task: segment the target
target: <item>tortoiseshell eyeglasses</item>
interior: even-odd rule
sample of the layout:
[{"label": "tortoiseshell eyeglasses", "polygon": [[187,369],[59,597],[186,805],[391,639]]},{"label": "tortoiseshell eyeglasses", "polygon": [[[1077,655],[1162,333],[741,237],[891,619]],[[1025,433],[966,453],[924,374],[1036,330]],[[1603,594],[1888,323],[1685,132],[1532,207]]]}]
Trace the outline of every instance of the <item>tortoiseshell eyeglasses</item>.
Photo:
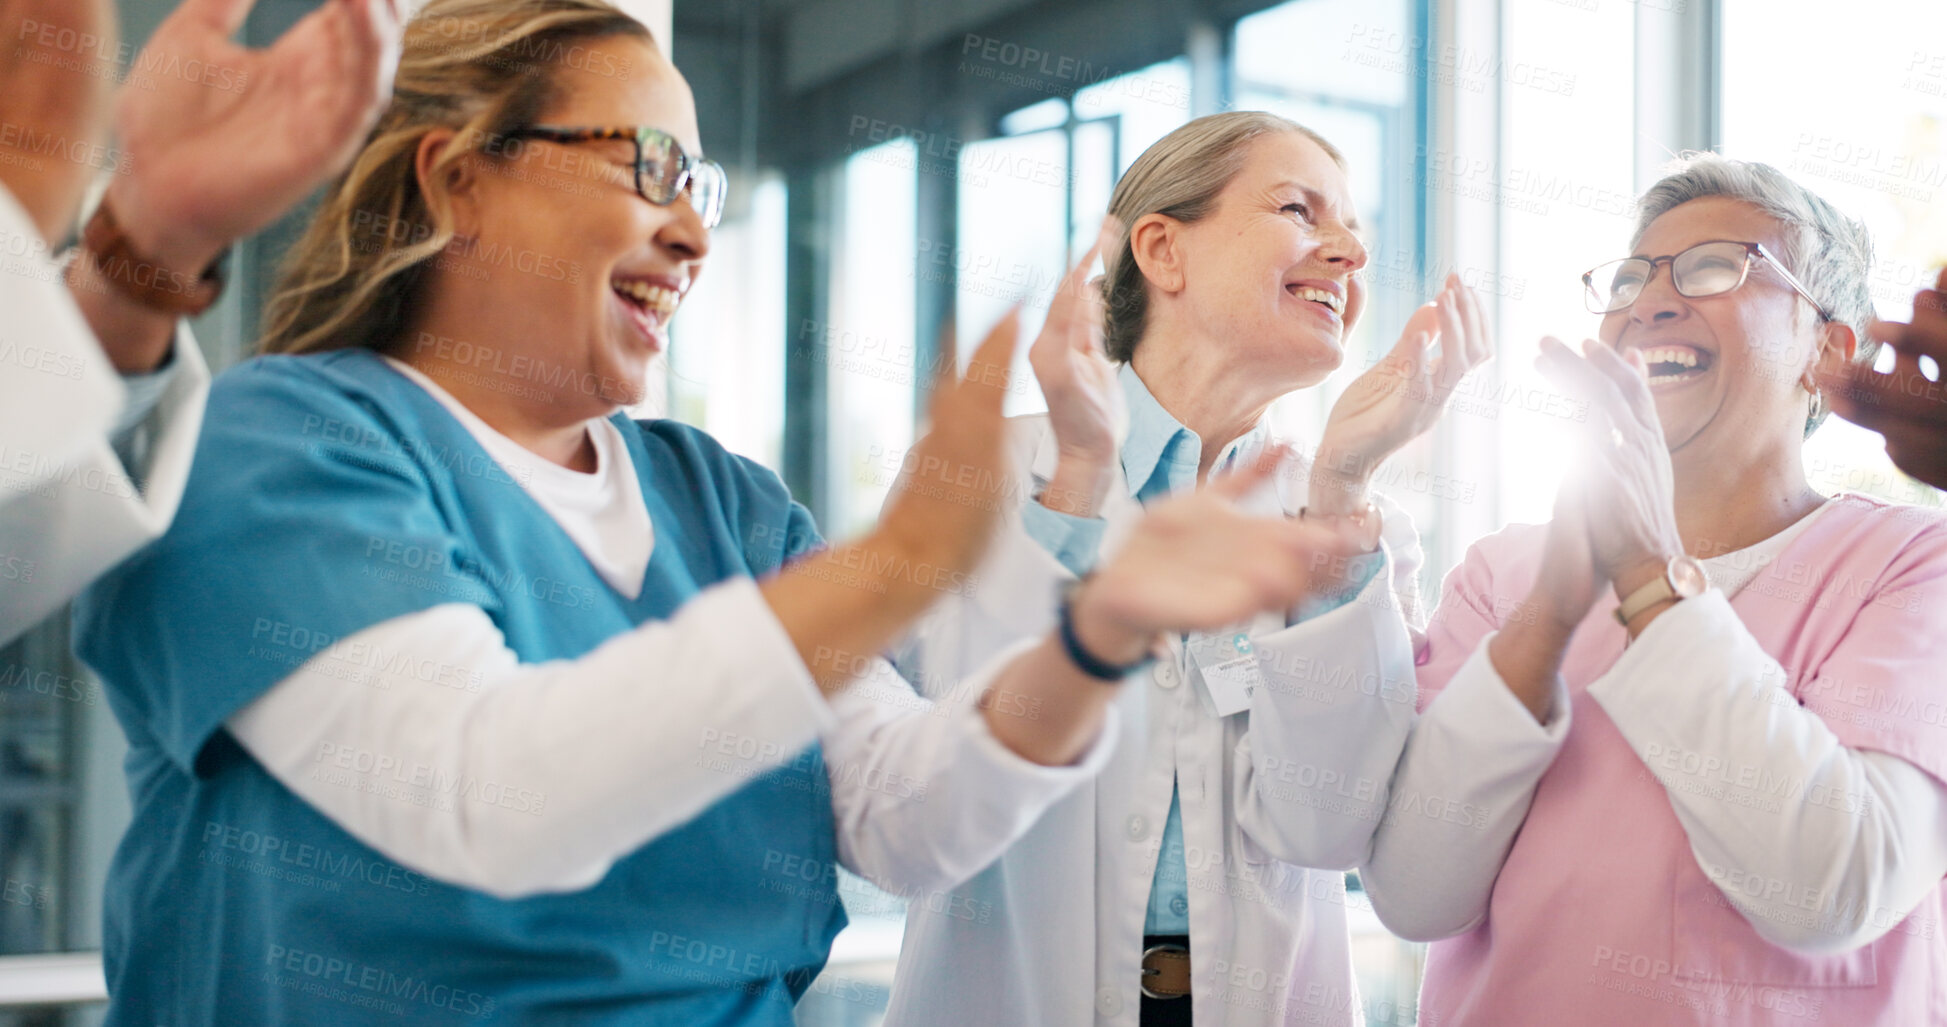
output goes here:
[{"label": "tortoiseshell eyeglasses", "polygon": [[721,165],[711,160],[686,154],[678,140],[656,128],[645,126],[597,128],[534,125],[509,134],[512,139],[538,139],[566,144],[623,139],[634,144],[636,156],[634,162],[636,192],[656,206],[668,206],[686,192],[705,229],[713,228],[721,221],[727,189],[727,176]]}]

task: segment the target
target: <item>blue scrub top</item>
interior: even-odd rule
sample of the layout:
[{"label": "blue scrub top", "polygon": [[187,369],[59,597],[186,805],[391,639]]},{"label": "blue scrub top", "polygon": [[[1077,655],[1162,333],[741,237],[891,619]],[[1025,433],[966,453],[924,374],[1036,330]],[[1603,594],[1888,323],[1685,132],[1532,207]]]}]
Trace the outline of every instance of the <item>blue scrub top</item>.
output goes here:
[{"label": "blue scrub top", "polygon": [[[284,789],[223,730],[224,721],[332,642],[386,620],[454,601],[484,608],[524,663],[576,658],[643,622],[668,617],[701,588],[733,576],[764,574],[819,541],[810,519],[771,471],[726,452],[705,433],[671,421],[617,421],[635,465],[658,540],[638,599],[611,590],[562,530],[443,407],[369,351],[352,350],[312,356],[257,358],[217,381],[181,511],[168,535],[99,582],[77,608],[78,649],[102,679],[131,748],[125,765],[135,812],[108,874],[104,942],[111,1024],[510,1024],[786,1025],[846,919],[836,893],[834,822],[822,760],[815,746],[617,863],[600,883],[581,892],[508,900],[441,883],[390,861]],[[533,831],[548,831],[547,796],[508,782],[455,780],[450,802],[478,801],[533,814]],[[689,688],[648,670],[642,688]]]}]

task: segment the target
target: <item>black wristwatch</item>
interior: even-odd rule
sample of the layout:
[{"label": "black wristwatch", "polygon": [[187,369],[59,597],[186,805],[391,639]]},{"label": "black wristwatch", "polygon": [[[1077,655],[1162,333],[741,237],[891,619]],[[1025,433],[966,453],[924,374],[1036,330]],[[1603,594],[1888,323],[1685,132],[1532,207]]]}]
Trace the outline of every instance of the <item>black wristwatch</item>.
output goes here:
[{"label": "black wristwatch", "polygon": [[1063,583],[1060,594],[1058,608],[1058,636],[1068,659],[1087,676],[1106,682],[1117,683],[1156,662],[1153,647],[1140,659],[1130,664],[1116,664],[1102,659],[1087,650],[1075,632],[1072,613],[1073,597],[1088,579],[1084,577]]}]

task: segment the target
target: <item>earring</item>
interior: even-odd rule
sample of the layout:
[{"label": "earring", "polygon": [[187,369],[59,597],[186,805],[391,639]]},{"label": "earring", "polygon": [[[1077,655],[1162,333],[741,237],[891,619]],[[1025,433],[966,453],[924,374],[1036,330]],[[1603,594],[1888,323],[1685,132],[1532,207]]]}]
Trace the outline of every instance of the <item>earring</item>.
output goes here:
[{"label": "earring", "polygon": [[1810,421],[1815,423],[1822,419],[1826,412],[1826,406],[1822,391],[1815,386],[1811,391],[1811,402],[1809,416]]}]

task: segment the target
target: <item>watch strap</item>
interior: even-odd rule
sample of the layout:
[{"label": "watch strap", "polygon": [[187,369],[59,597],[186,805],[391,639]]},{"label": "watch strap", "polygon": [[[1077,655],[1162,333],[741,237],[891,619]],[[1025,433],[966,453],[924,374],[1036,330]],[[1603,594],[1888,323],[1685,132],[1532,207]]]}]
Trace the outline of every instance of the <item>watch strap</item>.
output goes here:
[{"label": "watch strap", "polygon": [[1153,651],[1131,664],[1116,664],[1103,659],[1088,650],[1075,631],[1073,620],[1073,598],[1081,583],[1082,579],[1070,583],[1063,589],[1058,606],[1058,637],[1066,656],[1074,666],[1088,676],[1104,682],[1117,683],[1155,662]]},{"label": "watch strap", "polygon": [[115,217],[108,201],[104,199],[86,225],[82,238],[83,258],[90,261],[95,271],[124,297],[153,311],[178,316],[192,316],[202,313],[215,303],[224,286],[223,258],[219,257],[194,280],[163,267],[138,252]]},{"label": "watch strap", "polygon": [[1641,613],[1664,600],[1678,598],[1678,594],[1671,582],[1667,566],[1660,575],[1637,589],[1624,598],[1614,612],[1616,621],[1625,627]]}]

